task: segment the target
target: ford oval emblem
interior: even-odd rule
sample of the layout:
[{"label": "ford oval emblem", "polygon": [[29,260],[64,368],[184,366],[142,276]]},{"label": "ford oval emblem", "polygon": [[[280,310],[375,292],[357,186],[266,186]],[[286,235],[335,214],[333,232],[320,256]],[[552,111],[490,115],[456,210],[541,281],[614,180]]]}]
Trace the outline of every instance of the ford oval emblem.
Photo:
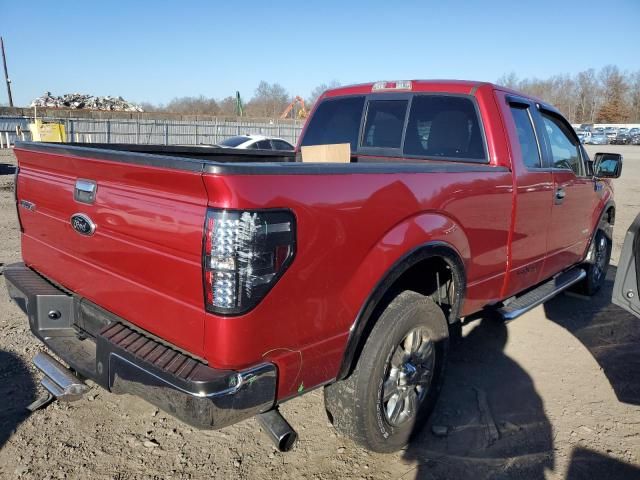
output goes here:
[{"label": "ford oval emblem", "polygon": [[92,235],[95,231],[96,226],[92,220],[88,216],[78,213],[71,216],[70,222],[73,229],[77,232],[82,235],[88,236]]}]

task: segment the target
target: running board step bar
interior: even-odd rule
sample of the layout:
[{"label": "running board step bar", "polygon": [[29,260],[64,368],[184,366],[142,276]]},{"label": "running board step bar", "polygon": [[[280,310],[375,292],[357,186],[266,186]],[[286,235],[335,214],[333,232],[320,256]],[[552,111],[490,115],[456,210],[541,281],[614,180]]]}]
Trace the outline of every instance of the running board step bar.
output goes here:
[{"label": "running board step bar", "polygon": [[504,320],[512,320],[520,316],[545,302],[586,277],[586,271],[581,268],[574,268],[574,269],[564,272],[551,279],[510,302],[506,305],[498,309],[498,312]]},{"label": "running board step bar", "polygon": [[46,353],[40,352],[34,357],[33,364],[45,375],[40,384],[52,395],[58,399],[66,401],[72,401],[79,400],[82,396],[88,390],[88,386],[78,378],[67,368]]}]

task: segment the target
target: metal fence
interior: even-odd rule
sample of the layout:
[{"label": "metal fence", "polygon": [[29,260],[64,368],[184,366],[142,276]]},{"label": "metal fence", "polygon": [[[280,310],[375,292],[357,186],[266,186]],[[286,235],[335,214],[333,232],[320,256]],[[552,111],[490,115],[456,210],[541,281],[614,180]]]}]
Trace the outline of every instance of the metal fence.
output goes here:
[{"label": "metal fence", "polygon": [[[236,119],[238,120],[220,119],[191,121],[179,120],[61,118],[43,117],[42,121],[60,123],[64,124],[68,142],[120,143],[182,145],[214,144],[230,136],[249,134],[257,134],[281,138],[295,144],[303,126],[303,121],[297,120],[291,121]],[[22,139],[16,133],[18,125],[24,136],[24,140],[30,140],[28,125],[34,118],[0,116],[0,134],[5,144],[7,136],[11,144]]]}]

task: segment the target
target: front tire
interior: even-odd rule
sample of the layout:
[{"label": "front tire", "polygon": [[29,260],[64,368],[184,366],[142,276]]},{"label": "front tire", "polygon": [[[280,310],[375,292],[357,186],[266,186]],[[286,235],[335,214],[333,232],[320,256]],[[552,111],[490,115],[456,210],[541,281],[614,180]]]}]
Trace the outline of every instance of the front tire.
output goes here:
[{"label": "front tire", "polygon": [[587,275],[580,285],[581,292],[589,296],[595,295],[600,289],[604,283],[609,265],[611,255],[612,245],[611,241],[601,229],[598,228],[594,241],[593,261],[586,266]]},{"label": "front tire", "polygon": [[353,373],[346,379],[327,386],[324,391],[325,407],[330,419],[337,430],[366,448],[378,452],[392,452],[401,449],[425,424],[434,407],[441,388],[448,349],[448,325],[443,312],[432,299],[411,291],[404,291],[397,296],[382,313],[367,340]]}]

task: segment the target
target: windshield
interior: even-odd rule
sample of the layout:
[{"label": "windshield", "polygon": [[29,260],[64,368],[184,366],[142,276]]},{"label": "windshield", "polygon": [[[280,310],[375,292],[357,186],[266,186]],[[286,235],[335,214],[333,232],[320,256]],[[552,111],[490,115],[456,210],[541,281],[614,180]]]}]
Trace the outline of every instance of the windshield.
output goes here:
[{"label": "windshield", "polygon": [[218,143],[218,145],[222,146],[231,147],[236,147],[241,144],[251,139],[247,136],[235,136],[226,139]]}]

